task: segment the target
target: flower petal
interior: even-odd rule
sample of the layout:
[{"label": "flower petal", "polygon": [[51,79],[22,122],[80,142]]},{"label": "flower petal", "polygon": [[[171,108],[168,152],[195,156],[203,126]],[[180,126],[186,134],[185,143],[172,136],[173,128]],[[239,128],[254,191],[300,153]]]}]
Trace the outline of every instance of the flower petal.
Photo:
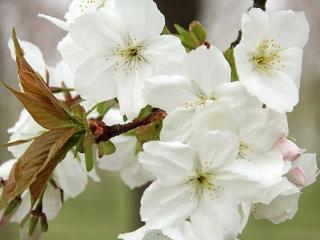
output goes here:
[{"label": "flower petal", "polygon": [[162,31],[165,24],[165,20],[163,15],[158,9],[155,3],[151,0],[116,0],[115,3],[115,11],[117,11],[121,17],[125,24],[128,32],[131,37],[138,42],[140,42],[147,38],[148,36],[159,35]]},{"label": "flower petal", "polygon": [[303,48],[306,44],[308,40],[309,36],[310,27],[306,17],[303,12],[296,12],[288,10],[286,11],[281,11],[270,13],[270,35],[274,37],[276,41],[280,43],[281,46],[287,48],[292,47],[296,47]]},{"label": "flower petal", "polygon": [[189,142],[190,146],[194,148],[199,154],[200,160],[203,166],[203,168],[210,172],[217,171],[217,169],[225,167],[230,164],[236,161],[236,156],[238,152],[238,138],[232,133],[228,132],[214,131],[213,132],[202,130],[195,133],[191,138]]},{"label": "flower petal", "polygon": [[191,148],[184,144],[177,142],[165,142],[156,141],[145,143],[143,146],[144,151],[139,154],[139,162],[142,163],[144,168],[149,171],[156,176],[157,180],[160,184],[168,186],[184,183],[188,177],[192,176],[194,172],[194,164],[196,160],[196,156],[195,152]]},{"label": "flower petal", "polygon": [[142,221],[146,222],[148,227],[155,229],[161,229],[185,222],[183,221],[190,216],[197,206],[198,202],[194,200],[195,201],[190,201],[191,196],[191,192],[188,185],[184,184],[179,185],[175,185],[171,187],[163,187],[156,181],[147,188],[143,195],[141,202],[141,207],[140,212]]},{"label": "flower petal", "polygon": [[144,96],[147,103],[153,106],[164,110],[168,113],[172,112],[180,108],[185,108],[187,103],[192,103],[198,100],[197,92],[192,83],[188,78],[182,76],[176,75],[170,76],[160,75],[152,78],[145,82]]},{"label": "flower petal", "polygon": [[193,122],[193,119],[195,115],[195,110],[193,109],[179,109],[169,114],[168,114],[166,118],[164,119],[163,126],[162,130],[160,134],[160,139],[163,141],[175,141],[186,142],[191,136],[193,132],[192,126]]},{"label": "flower petal", "polygon": [[219,84],[230,82],[231,78],[231,71],[230,67],[228,63],[223,55],[217,48],[213,47],[209,49],[203,46],[196,49],[190,52],[187,56],[185,60],[185,67],[186,75],[198,86],[201,93],[210,98],[214,96],[214,92]]}]

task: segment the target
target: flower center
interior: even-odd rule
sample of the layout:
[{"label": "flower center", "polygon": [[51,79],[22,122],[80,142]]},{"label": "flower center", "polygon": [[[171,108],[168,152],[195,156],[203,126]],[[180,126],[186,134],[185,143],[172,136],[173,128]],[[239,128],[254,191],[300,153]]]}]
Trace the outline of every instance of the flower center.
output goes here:
[{"label": "flower center", "polygon": [[207,101],[211,100],[210,98],[204,95],[200,94],[198,97],[198,100],[194,102],[186,102],[185,104],[185,108],[188,109],[192,108],[201,107],[205,105]]},{"label": "flower center", "polygon": [[98,10],[99,8],[103,7],[104,3],[105,5],[106,0],[81,0],[79,5],[81,12],[86,12],[90,9],[94,9]]},{"label": "flower center", "polygon": [[268,74],[272,74],[284,67],[285,66],[281,64],[281,61],[279,53],[281,49],[280,45],[276,43],[274,39],[270,39],[272,40],[264,40],[257,49],[254,55],[253,55],[252,59],[255,69],[263,73]]},{"label": "flower center", "polygon": [[136,44],[131,40],[129,40],[125,46],[119,46],[119,47],[112,50],[112,55],[114,56],[116,60],[114,66],[114,70],[116,71],[118,67],[122,67],[126,74],[128,74],[133,70],[138,70],[139,66],[142,62],[146,62],[146,59],[142,56],[143,52],[145,49],[142,45]]},{"label": "flower center", "polygon": [[188,179],[188,183],[191,185],[192,189],[192,196],[197,195],[195,196],[201,197],[203,193],[205,190],[212,191],[216,188],[213,181],[214,180],[214,176],[211,174],[205,173],[200,169],[199,168],[196,172],[196,174]]},{"label": "flower center", "polygon": [[242,141],[240,141],[239,149],[238,154],[238,158],[244,159],[248,159],[248,156],[251,152],[250,148]]}]

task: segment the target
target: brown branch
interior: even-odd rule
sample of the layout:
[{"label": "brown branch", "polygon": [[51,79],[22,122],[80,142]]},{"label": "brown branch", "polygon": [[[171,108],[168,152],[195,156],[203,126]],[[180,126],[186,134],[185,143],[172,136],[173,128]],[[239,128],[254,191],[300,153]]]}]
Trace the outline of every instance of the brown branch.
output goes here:
[{"label": "brown branch", "polygon": [[107,141],[113,137],[118,136],[129,131],[137,128],[143,126],[145,126],[155,121],[161,120],[165,118],[166,117],[166,113],[162,110],[158,109],[154,108],[156,109],[153,109],[152,113],[145,117],[141,119],[136,119],[129,123],[123,124],[116,124],[111,126],[107,126],[105,123],[98,119],[90,119],[89,122],[89,126],[93,134],[97,137],[96,142],[98,143]]}]

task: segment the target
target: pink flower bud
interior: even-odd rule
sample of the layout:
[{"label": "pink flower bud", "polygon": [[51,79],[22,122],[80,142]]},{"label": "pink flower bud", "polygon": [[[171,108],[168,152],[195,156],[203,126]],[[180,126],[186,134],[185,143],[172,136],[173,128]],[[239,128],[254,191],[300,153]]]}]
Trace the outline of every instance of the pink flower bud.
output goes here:
[{"label": "pink flower bud", "polygon": [[296,160],[303,152],[295,143],[285,138],[280,138],[276,143],[274,147],[280,151],[283,157],[283,160],[292,161]]},{"label": "pink flower bud", "polygon": [[306,185],[307,183],[307,179],[304,170],[299,166],[298,166],[289,171],[290,172],[286,175],[289,181],[298,186],[302,187]]}]

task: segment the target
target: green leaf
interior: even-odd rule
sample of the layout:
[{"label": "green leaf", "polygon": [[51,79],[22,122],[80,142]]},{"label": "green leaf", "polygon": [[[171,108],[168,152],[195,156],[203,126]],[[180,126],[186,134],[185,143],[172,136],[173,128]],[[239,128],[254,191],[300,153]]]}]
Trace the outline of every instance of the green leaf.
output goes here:
[{"label": "green leaf", "polygon": [[86,134],[85,135],[83,145],[85,157],[86,164],[86,168],[89,173],[93,168],[94,166],[95,154],[95,149],[94,147],[96,139],[95,137],[90,130],[87,130]]},{"label": "green leaf", "polygon": [[138,119],[142,119],[148,116],[153,112],[154,108],[152,106],[148,105],[147,106],[142,109],[141,109],[139,114]]},{"label": "green leaf", "polygon": [[158,120],[160,121],[155,121],[145,126],[139,127],[136,132],[136,136],[139,142],[143,143],[141,144],[151,141],[157,140],[161,139],[159,138],[162,127],[162,120]]},{"label": "green leaf", "polygon": [[7,208],[5,209],[4,216],[9,216],[9,215],[11,216],[17,209],[20,206],[21,202],[21,198],[19,197],[20,198],[16,197],[18,198],[12,200],[9,204]]},{"label": "green leaf", "polygon": [[99,115],[102,119],[108,111],[118,103],[114,100],[116,99],[112,99],[112,100],[105,101],[98,104],[97,106],[97,110],[99,114]]},{"label": "green leaf", "polygon": [[235,60],[234,55],[234,49],[232,48],[227,49],[224,53],[224,55],[229,64],[231,68],[231,80],[234,81],[238,81],[239,79],[237,72]]},{"label": "green leaf", "polygon": [[29,221],[30,221],[29,224],[29,236],[32,236],[34,233],[39,221],[39,218],[35,216],[32,216]]},{"label": "green leaf", "polygon": [[206,41],[207,35],[206,30],[202,24],[198,21],[193,21],[189,26],[189,32],[193,33],[194,35],[201,44],[202,44]]},{"label": "green leaf", "polygon": [[87,122],[87,114],[84,108],[84,107],[79,104],[76,104],[71,107],[71,113],[74,119],[79,123],[83,125],[85,125]]},{"label": "green leaf", "polygon": [[100,142],[98,146],[99,154],[99,156],[100,158],[106,155],[110,155],[114,153],[116,151],[116,147],[115,146],[111,141],[106,141],[108,142]]}]

